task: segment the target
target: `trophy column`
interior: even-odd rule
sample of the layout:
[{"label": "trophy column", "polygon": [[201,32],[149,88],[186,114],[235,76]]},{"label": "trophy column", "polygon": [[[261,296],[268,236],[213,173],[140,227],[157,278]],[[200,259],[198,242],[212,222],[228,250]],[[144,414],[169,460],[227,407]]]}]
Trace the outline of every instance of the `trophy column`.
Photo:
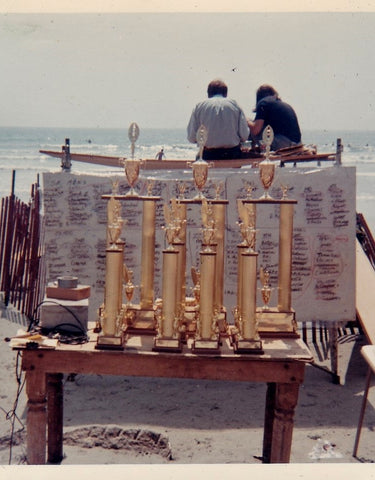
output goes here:
[{"label": "trophy column", "polygon": [[177,296],[176,300],[177,304],[177,314],[182,325],[185,320],[186,292],[186,227],[187,205],[178,200],[172,199],[172,213],[175,217],[175,224],[177,229],[176,236],[173,242],[173,246],[178,252],[177,277],[176,275],[177,291]]},{"label": "trophy column", "polygon": [[179,251],[172,249],[163,250],[163,266],[162,289],[162,303],[161,312],[157,312],[157,334],[154,341],[153,351],[170,351],[178,353],[182,351],[182,347],[180,337],[178,317],[176,313],[177,309],[177,293],[176,276],[178,265],[178,261]]},{"label": "trophy column", "polygon": [[152,335],[156,333],[154,297],[155,239],[155,222],[156,202],[160,200],[160,197],[138,195],[134,196],[125,195],[116,197],[120,200],[126,200],[143,201],[143,207],[142,229],[141,244],[141,259],[140,300],[139,304],[133,304],[128,307],[128,315],[129,323],[127,328],[128,334],[148,334]]},{"label": "trophy column", "polygon": [[293,203],[287,202],[289,203],[281,203],[280,208],[280,218],[279,241],[279,265],[278,298],[278,310],[282,312],[287,312],[291,310],[291,290],[292,256],[293,224],[293,220],[294,208]]},{"label": "trophy column", "polygon": [[225,221],[226,205],[228,204],[228,200],[220,200],[216,199],[211,201],[215,226],[215,233],[214,240],[216,244],[215,287],[215,307],[218,313],[218,319],[220,331],[225,332],[227,327],[226,322],[226,310],[224,306],[224,257],[225,235]]},{"label": "trophy column", "polygon": [[124,339],[122,325],[121,310],[122,298],[121,289],[119,289],[119,280],[122,276],[123,262],[123,250],[115,245],[106,249],[106,268],[105,285],[104,304],[101,310],[101,323],[102,331],[98,336],[96,349],[123,349]]},{"label": "trophy column", "polygon": [[197,328],[195,334],[195,338],[192,347],[193,353],[219,353],[219,329],[217,323],[217,319],[214,306],[215,274],[216,252],[206,250],[200,251],[200,297],[199,312],[197,322]]},{"label": "trophy column", "polygon": [[164,229],[166,234],[166,239],[169,245],[167,249],[163,250],[162,298],[157,301],[158,307],[156,311],[157,325],[157,333],[154,342],[154,351],[163,351],[182,352],[181,333],[181,320],[180,315],[181,304],[179,303],[181,299],[181,273],[179,270],[181,267],[181,248],[176,248],[176,243],[179,247],[183,247],[178,237],[180,230],[180,225],[176,213],[176,206],[175,199],[173,199],[170,208],[164,204],[164,215],[166,222]]},{"label": "trophy column", "polygon": [[237,314],[235,319],[237,330],[233,336],[232,342],[235,353],[252,353],[258,354],[263,353],[261,340],[258,333],[256,311],[257,270],[257,261],[258,253],[247,250],[241,253],[241,272],[239,288],[240,290],[240,305],[237,310]]},{"label": "trophy column", "polygon": [[101,332],[98,336],[96,349],[123,349],[124,341],[124,330],[122,315],[122,277],[124,257],[124,243],[120,238],[123,222],[120,215],[121,205],[116,199],[116,194],[118,183],[114,181],[112,185],[113,191],[112,195],[106,196],[109,200],[107,207],[106,266],[104,303],[99,310],[99,323],[98,330]]},{"label": "trophy column", "polygon": [[258,354],[263,353],[261,340],[258,333],[256,312],[257,274],[257,260],[258,254],[255,250],[256,231],[255,227],[256,213],[256,209],[254,204],[248,204],[241,200],[237,200],[238,211],[241,222],[238,222],[243,239],[242,243],[238,245],[238,262],[237,285],[237,305],[234,310],[235,328],[228,327],[228,332],[233,348],[236,353],[254,353]]},{"label": "trophy column", "polygon": [[155,225],[156,203],[153,199],[143,198],[142,236],[141,275],[140,306],[142,310],[153,311],[154,295],[154,275],[155,253]]}]

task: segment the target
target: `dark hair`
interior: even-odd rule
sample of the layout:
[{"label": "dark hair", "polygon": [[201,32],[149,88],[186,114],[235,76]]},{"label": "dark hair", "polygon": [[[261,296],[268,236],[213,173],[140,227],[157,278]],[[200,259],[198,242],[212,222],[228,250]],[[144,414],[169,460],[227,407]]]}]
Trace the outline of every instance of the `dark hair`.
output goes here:
[{"label": "dark hair", "polygon": [[278,92],[272,86],[267,84],[262,84],[258,89],[256,93],[256,103],[257,103],[264,98],[268,96],[276,95],[277,98],[279,98]]},{"label": "dark hair", "polygon": [[215,95],[219,94],[225,97],[227,96],[227,92],[228,90],[227,85],[221,80],[218,79],[211,81],[208,86],[207,91],[208,97],[210,98]]}]

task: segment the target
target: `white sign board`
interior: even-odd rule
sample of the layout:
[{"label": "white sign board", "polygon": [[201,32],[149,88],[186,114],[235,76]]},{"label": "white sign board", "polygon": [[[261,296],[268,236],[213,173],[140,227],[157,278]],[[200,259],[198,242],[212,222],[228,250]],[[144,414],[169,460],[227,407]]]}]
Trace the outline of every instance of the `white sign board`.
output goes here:
[{"label": "white sign board", "polygon": [[[281,185],[289,185],[288,197],[297,200],[294,213],[292,276],[292,306],[295,310],[297,321],[346,321],[355,319],[355,264],[356,188],[354,167],[333,166],[322,168],[278,168],[270,194],[276,198],[281,198]],[[63,173],[43,173],[43,191],[45,222],[45,245],[48,282],[55,281],[60,275],[73,275],[79,277],[79,283],[91,285],[90,320],[96,320],[96,311],[104,298],[107,201],[100,196],[112,193],[111,180],[120,179],[119,194],[125,194],[129,187],[123,175],[104,176]],[[226,217],[224,303],[229,314],[228,321],[232,323],[231,312],[236,303],[237,277],[237,246],[242,240],[238,225],[237,198],[246,198],[249,183],[253,187],[252,198],[259,198],[263,192],[258,169],[236,169],[228,170],[210,169],[208,182],[204,192],[208,199],[215,197],[215,185],[223,181],[224,188],[219,197],[229,199]],[[197,194],[190,169],[185,171],[159,171],[152,177],[150,172],[139,179],[135,189],[142,195],[146,195],[146,177],[156,179],[151,195],[162,197],[157,203],[155,259],[155,297],[160,297],[162,272],[162,251],[165,247],[163,205],[178,195],[177,180],[186,184],[185,198],[192,198]],[[271,285],[274,289],[269,306],[277,305],[278,246],[279,232],[279,208],[278,204],[258,205],[256,248],[259,253],[258,264],[271,272]],[[143,202],[135,200],[122,201],[121,215],[125,221],[121,237],[125,242],[125,264],[134,271],[134,284],[140,283],[142,206]],[[199,204],[189,204],[187,228],[187,294],[191,285],[190,266],[199,267],[199,253],[201,242],[201,217]]]}]

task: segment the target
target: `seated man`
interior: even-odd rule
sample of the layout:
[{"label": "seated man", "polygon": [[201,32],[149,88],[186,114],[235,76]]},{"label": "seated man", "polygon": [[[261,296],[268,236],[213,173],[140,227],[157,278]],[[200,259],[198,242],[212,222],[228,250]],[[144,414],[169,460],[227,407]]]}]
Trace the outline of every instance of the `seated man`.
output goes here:
[{"label": "seated man", "polygon": [[203,159],[208,160],[241,158],[241,152],[240,144],[248,139],[249,133],[249,129],[246,118],[244,113],[235,100],[227,99],[227,86],[222,80],[214,80],[209,83],[207,93],[209,98],[197,104],[193,110],[187,129],[188,137],[189,142],[196,143],[196,137],[199,126],[204,125],[208,132],[208,137],[203,152]]},{"label": "seated man", "polygon": [[296,114],[292,107],[281,100],[276,90],[271,85],[263,85],[258,88],[256,96],[256,106],[255,111],[256,113],[254,121],[249,120],[248,123],[251,133],[252,140],[260,139],[264,128],[269,125],[272,127],[274,134],[274,139],[270,149],[275,150],[288,147],[301,143],[301,133]]}]

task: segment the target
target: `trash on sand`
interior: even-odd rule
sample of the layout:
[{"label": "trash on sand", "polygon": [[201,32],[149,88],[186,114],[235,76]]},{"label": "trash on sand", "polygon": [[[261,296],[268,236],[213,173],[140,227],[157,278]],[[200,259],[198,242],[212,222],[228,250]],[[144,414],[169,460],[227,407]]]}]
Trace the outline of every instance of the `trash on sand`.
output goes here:
[{"label": "trash on sand", "polygon": [[339,458],[343,458],[343,455],[335,449],[336,445],[327,440],[322,440],[324,439],[319,438],[316,443],[309,455],[310,458],[315,459]]}]

